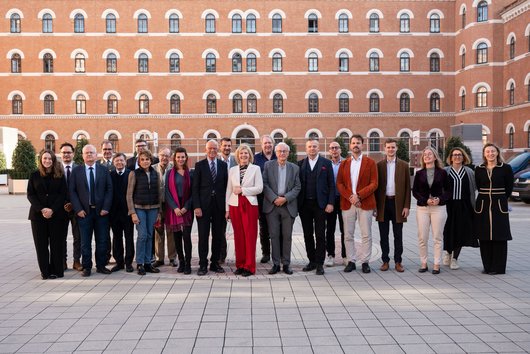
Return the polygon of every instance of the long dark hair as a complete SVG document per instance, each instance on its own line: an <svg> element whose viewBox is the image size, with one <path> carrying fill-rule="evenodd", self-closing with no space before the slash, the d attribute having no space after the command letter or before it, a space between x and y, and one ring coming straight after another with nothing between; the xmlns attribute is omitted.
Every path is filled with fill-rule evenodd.
<svg viewBox="0 0 530 354"><path fill-rule="evenodd" d="M42 150L39 154L38 165L38 169L41 176L51 175L54 178L62 178L63 176L63 170L62 165L59 161L58 162L55 154L52 150L46 149ZM47 171L45 167L43 166L42 162L42 158L45 153L51 154L50 155L52 159L52 166L50 167L50 171Z"/></svg>
<svg viewBox="0 0 530 354"><path fill-rule="evenodd" d="M179 147L181 146L177 147L176 148L173 155L173 166L177 171L179 168L176 159L177 152L178 153L184 153L186 158L186 161L183 167L185 171L189 169L187 162L188 164L188 157L187 150L183 147Z"/></svg>

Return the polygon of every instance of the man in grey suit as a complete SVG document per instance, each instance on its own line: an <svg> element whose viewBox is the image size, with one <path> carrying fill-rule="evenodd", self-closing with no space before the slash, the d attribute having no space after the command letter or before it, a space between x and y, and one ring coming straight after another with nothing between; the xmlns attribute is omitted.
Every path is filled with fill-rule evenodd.
<svg viewBox="0 0 530 354"><path fill-rule="evenodd" d="M292 235L293 224L298 212L297 199L301 189L301 183L299 177L299 168L297 165L287 161L290 149L287 144L281 142L276 145L275 152L278 160L272 160L265 163L263 175L263 190L264 196L263 207L263 211L266 215L271 241L273 266L268 274L277 274L280 270L280 261L283 265L283 271L287 274L293 273L290 267Z"/></svg>

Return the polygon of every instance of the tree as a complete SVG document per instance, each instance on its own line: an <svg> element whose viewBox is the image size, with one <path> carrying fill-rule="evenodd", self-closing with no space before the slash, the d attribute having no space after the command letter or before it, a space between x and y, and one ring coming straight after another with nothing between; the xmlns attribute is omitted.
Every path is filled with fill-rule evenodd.
<svg viewBox="0 0 530 354"><path fill-rule="evenodd" d="M284 143L286 143L290 148L289 156L288 157L288 161L296 164L297 162L297 150L296 145L292 139L290 138L286 138L285 140L284 138Z"/></svg>
<svg viewBox="0 0 530 354"><path fill-rule="evenodd" d="M74 162L77 164L82 164L84 163L82 155L82 151L83 147L89 143L87 139L81 138L83 139L78 140L74 151Z"/></svg>
<svg viewBox="0 0 530 354"><path fill-rule="evenodd" d="M13 179L28 179L30 174L37 169L36 158L36 152L34 147L29 140L19 140L17 145L13 153L12 159L13 169L13 173L10 174Z"/></svg>
<svg viewBox="0 0 530 354"><path fill-rule="evenodd" d="M6 159L5 155L3 151L0 151L0 170L5 170L7 167Z"/></svg>
<svg viewBox="0 0 530 354"><path fill-rule="evenodd" d="M471 152L470 148L463 143L460 137L457 136L453 136L447 140L446 145L444 152L444 162L446 166L445 160L453 148L458 147L462 148L466 153L468 156L470 160L470 165L473 163L472 158Z"/></svg>
<svg viewBox="0 0 530 354"><path fill-rule="evenodd" d="M409 155L409 151L408 140L406 143L403 139L398 139L397 142L397 152L396 154L398 158L404 161L409 162L410 160Z"/></svg>
<svg viewBox="0 0 530 354"><path fill-rule="evenodd" d="M345 143L343 138L339 136L338 136L333 140L339 144L341 151L341 157L344 158L348 157L349 150L347 144Z"/></svg>

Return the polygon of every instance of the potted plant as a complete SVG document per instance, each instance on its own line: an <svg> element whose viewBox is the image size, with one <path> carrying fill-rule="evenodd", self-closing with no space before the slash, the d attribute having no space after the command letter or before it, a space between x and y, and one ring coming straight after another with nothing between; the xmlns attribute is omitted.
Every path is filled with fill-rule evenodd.
<svg viewBox="0 0 530 354"><path fill-rule="evenodd" d="M35 148L34 147L29 140L19 140L19 141L13 153L12 163L13 165L13 170L9 173L8 190L10 194L22 194L26 193L28 180L31 173L37 169Z"/></svg>

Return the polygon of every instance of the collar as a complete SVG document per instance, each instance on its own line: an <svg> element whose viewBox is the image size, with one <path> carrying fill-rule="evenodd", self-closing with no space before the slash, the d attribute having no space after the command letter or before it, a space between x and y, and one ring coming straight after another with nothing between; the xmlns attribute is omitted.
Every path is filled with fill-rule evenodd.
<svg viewBox="0 0 530 354"><path fill-rule="evenodd" d="M360 154L358 159L355 158L354 155L351 155L352 160L355 161L360 161L358 162L362 161L363 154L362 153Z"/></svg>
<svg viewBox="0 0 530 354"><path fill-rule="evenodd" d="M397 159L395 156L394 158L390 160L386 159L386 162L389 163L396 163Z"/></svg>

